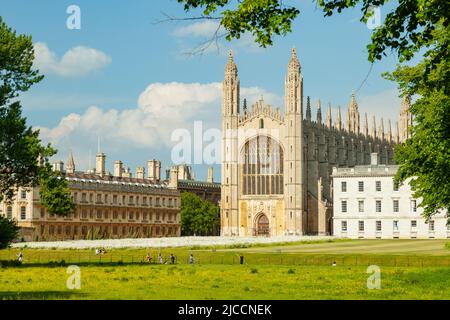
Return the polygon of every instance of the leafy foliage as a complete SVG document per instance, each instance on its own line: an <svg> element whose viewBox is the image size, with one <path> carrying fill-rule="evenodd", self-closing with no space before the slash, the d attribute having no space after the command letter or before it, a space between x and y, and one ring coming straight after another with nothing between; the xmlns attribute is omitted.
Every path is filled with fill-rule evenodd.
<svg viewBox="0 0 450 320"><path fill-rule="evenodd" d="M69 196L70 192L66 181L56 177L52 171L48 159L55 154L56 150L49 145L45 146L41 144L38 130L34 130L26 124L26 118L22 116L22 112L20 102L12 99L18 97L19 93L27 90L34 84L42 80L43 76L39 75L38 70L33 70L34 49L31 37L23 35L19 35L5 24L0 16L0 201L12 201L18 187L27 188L41 185L42 202L52 213L64 215L72 211L74 206Z"/></svg>
<svg viewBox="0 0 450 320"><path fill-rule="evenodd" d="M0 16L0 106L2 106L10 99L17 96L19 91L26 91L35 83L41 81L43 77L37 70L33 70L32 66L34 58L34 51L32 43L31 36L20 35L16 35L16 32L7 26Z"/></svg>
<svg viewBox="0 0 450 320"><path fill-rule="evenodd" d="M181 222L182 234L187 236L194 235L200 235L205 236L212 235L216 235L219 229L220 223L219 210L218 206L206 200L203 200L195 194L188 192L181 193Z"/></svg>
<svg viewBox="0 0 450 320"><path fill-rule="evenodd" d="M0 249L4 249L7 248L14 239L17 238L18 234L19 228L13 220L10 220L2 216L0 216Z"/></svg>
<svg viewBox="0 0 450 320"><path fill-rule="evenodd" d="M387 78L398 83L401 91L406 95L419 95L418 100L410 107L416 123L411 129L411 138L397 148L395 154L395 160L400 166L396 179L401 182L412 177L410 184L415 193L414 197L423 199L421 205L424 209L424 216L428 219L439 210L450 208L450 93L448 83L442 83L443 75L450 75L450 61L446 60L441 61L434 69L429 69L431 61L436 52L432 52L420 63L416 66L400 66L391 74L386 74ZM450 27L439 26L433 33L434 44L429 45L439 45L450 40ZM429 72L428 77L423 76Z"/></svg>
<svg viewBox="0 0 450 320"><path fill-rule="evenodd" d="M262 47L266 47L273 44L273 35L285 35L292 31L292 21L299 15L300 11L294 7L286 6L283 1L275 0L246 0L238 1L238 6L233 6L233 1L227 0L178 0L179 3L184 3L184 8L186 12L197 8L203 8L203 18L221 19L221 24L228 32L226 40L239 39L245 32L249 32L255 37L255 41ZM226 7L219 17L211 16L220 9Z"/></svg>

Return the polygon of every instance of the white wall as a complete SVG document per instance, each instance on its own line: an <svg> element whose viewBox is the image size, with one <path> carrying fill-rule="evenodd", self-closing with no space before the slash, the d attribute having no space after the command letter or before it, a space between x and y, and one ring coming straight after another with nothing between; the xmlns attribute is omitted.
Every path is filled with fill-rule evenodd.
<svg viewBox="0 0 450 320"><path fill-rule="evenodd" d="M429 226L421 216L423 209L419 207L413 213L411 201L414 199L408 182L401 186L398 191L394 191L393 176L374 176L366 177L350 176L348 177L333 177L334 192L333 207L334 212L333 217L334 235L339 237L358 238L384 238L388 239L397 238L450 238L450 230L446 225L447 220L443 211L432 218L434 222L434 232L430 230ZM358 200L364 200L364 212L358 212ZM393 204L393 200L399 200L399 212L394 212ZM347 213L342 212L341 203L343 200L347 200ZM358 181L364 181L364 192L358 192ZM347 182L347 192L342 192L341 185L342 180ZM376 212L376 200L381 200L381 212ZM343 232L341 222L347 220L347 232ZM364 221L364 232L359 232L359 221ZM376 232L376 221L381 221L381 232ZM376 191L376 181L381 181L381 191ZM411 226L411 221L416 221L417 227L413 229ZM398 229L394 231L394 221L398 221ZM421 202L417 199L417 205Z"/></svg>

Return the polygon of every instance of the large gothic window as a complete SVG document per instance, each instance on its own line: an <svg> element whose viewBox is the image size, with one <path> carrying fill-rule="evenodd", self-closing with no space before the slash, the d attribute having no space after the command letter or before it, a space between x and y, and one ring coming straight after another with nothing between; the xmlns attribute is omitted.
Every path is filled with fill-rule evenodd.
<svg viewBox="0 0 450 320"><path fill-rule="evenodd" d="M283 151L278 142L271 138L266 136L259 136L248 141L245 145L241 152L241 161L240 165L241 171L241 191L243 195L268 195L283 194Z"/></svg>

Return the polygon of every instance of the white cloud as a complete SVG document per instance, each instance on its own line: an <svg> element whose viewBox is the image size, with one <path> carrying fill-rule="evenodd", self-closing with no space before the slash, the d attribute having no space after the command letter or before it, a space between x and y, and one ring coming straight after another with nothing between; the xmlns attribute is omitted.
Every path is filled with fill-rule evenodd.
<svg viewBox="0 0 450 320"><path fill-rule="evenodd" d="M48 48L47 44L40 42L34 43L35 55L34 65L43 73L48 73L55 74L66 77L71 77L82 76L103 68L110 64L113 61L111 57L99 50L83 46L77 46L70 49L59 59L56 54Z"/></svg>
<svg viewBox="0 0 450 320"><path fill-rule="evenodd" d="M82 114L73 113L63 117L55 128L40 127L41 137L45 142L50 142L64 152L57 157L65 160L69 148L73 149L76 156L76 162L87 168L89 148L96 147L98 137L101 137L103 151L110 154L126 157L132 154L142 154L142 150L170 149L174 143L170 140L172 132L177 129L184 128L192 132L194 121L203 121L203 128L221 128L222 84L217 82L204 84L196 83L154 83L150 85L139 95L137 107L122 110L112 109L105 110L95 106L91 106ZM276 105L281 105L283 99L275 94L266 91L258 87L241 88L241 99L247 98L249 107L262 96L269 103Z"/></svg>
<svg viewBox="0 0 450 320"><path fill-rule="evenodd" d="M226 41L224 37L226 30L222 27L219 28L219 22L208 20L207 21L195 22L188 25L177 28L172 33L178 40L180 51L185 54L199 53L204 54L214 53L225 54L232 48L236 50L242 49L246 52L260 52L264 50L256 44L253 35L247 32L241 35L240 39L234 39L230 42Z"/></svg>
<svg viewBox="0 0 450 320"><path fill-rule="evenodd" d="M179 37L212 37L219 27L219 22L215 21L207 20L209 21L205 21L193 23L186 26L180 27L176 29L173 33L174 36Z"/></svg>

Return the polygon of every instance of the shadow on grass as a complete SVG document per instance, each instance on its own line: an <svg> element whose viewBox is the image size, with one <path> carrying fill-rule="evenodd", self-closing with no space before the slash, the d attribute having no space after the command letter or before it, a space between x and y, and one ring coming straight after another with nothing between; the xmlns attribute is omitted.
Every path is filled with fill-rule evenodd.
<svg viewBox="0 0 450 320"><path fill-rule="evenodd" d="M0 291L0 300L50 300L48 299L55 300L78 299L82 298L85 294L75 292L61 291L38 291L22 292L4 291Z"/></svg>

